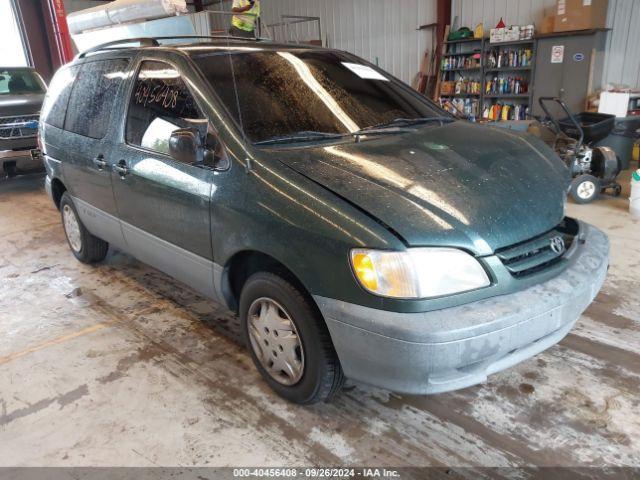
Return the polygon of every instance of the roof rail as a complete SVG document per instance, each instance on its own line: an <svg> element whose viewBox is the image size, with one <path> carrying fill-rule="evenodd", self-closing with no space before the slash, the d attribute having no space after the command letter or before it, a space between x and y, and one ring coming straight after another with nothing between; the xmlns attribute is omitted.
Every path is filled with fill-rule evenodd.
<svg viewBox="0 0 640 480"><path fill-rule="evenodd" d="M119 44L124 46L120 48L129 48L128 44L137 42L139 47L156 47L161 45L159 41L161 40L200 39L215 39L226 38L235 40L252 41L269 41L270 39L261 37L255 38L237 36L226 34L220 34L222 35L199 36L194 35L180 36L147 37L143 37L127 39L123 39L98 45L80 53L76 58L84 58L88 54L118 46Z"/></svg>
<svg viewBox="0 0 640 480"><path fill-rule="evenodd" d="M138 43L140 47L160 46L159 42L155 39L150 37L138 37L140 38L123 39L102 44L98 45L80 53L76 58L83 58L87 55L95 52L120 45L127 45L131 43ZM122 48L128 48L123 46Z"/></svg>

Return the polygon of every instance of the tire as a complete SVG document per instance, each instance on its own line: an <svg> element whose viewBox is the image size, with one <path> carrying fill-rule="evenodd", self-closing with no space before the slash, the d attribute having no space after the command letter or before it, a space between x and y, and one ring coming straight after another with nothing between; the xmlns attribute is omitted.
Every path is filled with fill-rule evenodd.
<svg viewBox="0 0 640 480"><path fill-rule="evenodd" d="M85 227L82 223L78 214L75 206L69 194L66 192L61 196L60 207L62 222L66 237L70 248L75 257L80 261L84 263L91 264L101 262L106 257L109 247L108 243L92 235Z"/></svg>
<svg viewBox="0 0 640 480"><path fill-rule="evenodd" d="M615 184L612 188L612 194L614 197L618 197L621 196L622 190L622 186L618 184Z"/></svg>
<svg viewBox="0 0 640 480"><path fill-rule="evenodd" d="M570 193L574 201L579 204L587 204L592 202L598 198L601 188L600 180L593 175L585 174L577 177L571 183Z"/></svg>
<svg viewBox="0 0 640 480"><path fill-rule="evenodd" d="M17 175L17 169L15 164L10 164L12 165L6 165L4 166L7 178L15 178Z"/></svg>
<svg viewBox="0 0 640 480"><path fill-rule="evenodd" d="M259 272L251 276L244 285L240 298L240 318L245 341L256 367L264 379L275 392L286 400L299 404L310 404L330 401L340 390L344 382L344 375L327 328L319 311L303 293L291 283L278 275L266 272ZM286 360L291 369L276 369ZM275 323L283 329L268 328ZM271 313L262 314L265 309ZM291 348L297 343L297 348Z"/></svg>

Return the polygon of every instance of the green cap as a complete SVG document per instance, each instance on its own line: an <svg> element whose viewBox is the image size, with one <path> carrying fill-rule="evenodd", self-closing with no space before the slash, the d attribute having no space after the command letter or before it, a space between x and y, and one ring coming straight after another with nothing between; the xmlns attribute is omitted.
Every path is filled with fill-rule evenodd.
<svg viewBox="0 0 640 480"><path fill-rule="evenodd" d="M639 170L634 171L632 175L633 180L636 181L640 182L640 169L637 169Z"/></svg>

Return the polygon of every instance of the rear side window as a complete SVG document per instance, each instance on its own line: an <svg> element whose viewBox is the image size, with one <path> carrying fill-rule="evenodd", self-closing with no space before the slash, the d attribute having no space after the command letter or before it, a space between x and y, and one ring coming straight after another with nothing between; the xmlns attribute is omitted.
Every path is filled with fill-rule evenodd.
<svg viewBox="0 0 640 480"><path fill-rule="evenodd" d="M199 109L194 98L177 70L165 63L156 61L146 61L142 64L136 80L128 111L126 130L126 139L127 143L169 155L169 139L173 131L183 128L206 128L206 121Z"/></svg>
<svg viewBox="0 0 640 480"><path fill-rule="evenodd" d="M125 59L113 59L87 63L82 66L77 78L70 98L66 116L65 129L80 135L97 139L103 138L107 131L110 120L112 108L115 102L119 88L125 76L129 60Z"/></svg>
<svg viewBox="0 0 640 480"><path fill-rule="evenodd" d="M60 68L51 81L41 112L41 118L44 123L62 129L64 125L65 118L69 97L78 68L75 66Z"/></svg>

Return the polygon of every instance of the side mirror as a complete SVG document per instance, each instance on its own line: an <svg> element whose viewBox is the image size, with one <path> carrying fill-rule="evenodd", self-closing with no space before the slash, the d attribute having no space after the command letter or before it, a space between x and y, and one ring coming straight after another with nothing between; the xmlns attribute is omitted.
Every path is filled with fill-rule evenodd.
<svg viewBox="0 0 640 480"><path fill-rule="evenodd" d="M169 141L169 153L174 159L180 162L192 165L202 163L203 159L203 148L199 133L197 129L187 128L185 129L179 129L172 132Z"/></svg>

